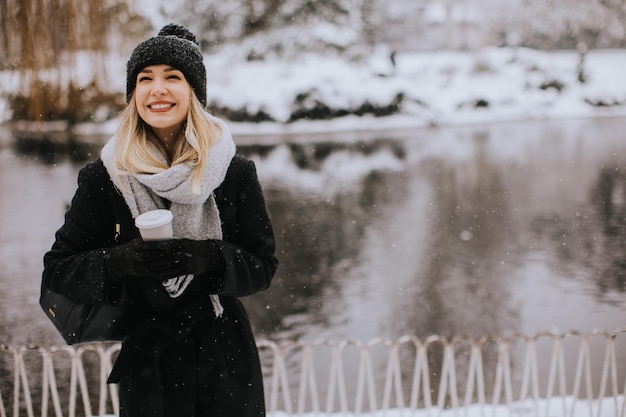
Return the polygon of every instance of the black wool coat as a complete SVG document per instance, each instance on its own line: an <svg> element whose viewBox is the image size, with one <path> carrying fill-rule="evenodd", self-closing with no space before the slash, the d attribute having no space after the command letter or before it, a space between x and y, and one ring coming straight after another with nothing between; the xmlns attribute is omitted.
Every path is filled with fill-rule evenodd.
<svg viewBox="0 0 626 417"><path fill-rule="evenodd" d="M158 417L265 416L262 374L257 349L248 317L238 298L267 289L277 268L274 235L254 163L238 154L233 159L222 184L214 192L222 223L223 239L216 242L226 267L222 275L198 274L183 295L174 299L169 297L158 279L128 277L120 284L109 275L106 265L107 248L141 237L123 197L114 186L101 160L88 164L79 172L78 187L61 228L57 231L52 249L44 256L43 283L54 291L86 304L117 304L123 298L129 300L125 323L129 331L108 381L119 383L120 417L151 416ZM221 317L215 317L208 294L218 294L225 311Z"/></svg>

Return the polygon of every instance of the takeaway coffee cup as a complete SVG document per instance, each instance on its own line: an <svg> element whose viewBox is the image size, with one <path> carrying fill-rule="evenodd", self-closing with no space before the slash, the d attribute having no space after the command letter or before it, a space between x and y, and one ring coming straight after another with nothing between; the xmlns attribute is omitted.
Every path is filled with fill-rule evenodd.
<svg viewBox="0 0 626 417"><path fill-rule="evenodd" d="M143 240L160 240L173 239L172 223L173 215L169 210L161 209L146 212L142 214L135 219L135 224L139 230Z"/></svg>

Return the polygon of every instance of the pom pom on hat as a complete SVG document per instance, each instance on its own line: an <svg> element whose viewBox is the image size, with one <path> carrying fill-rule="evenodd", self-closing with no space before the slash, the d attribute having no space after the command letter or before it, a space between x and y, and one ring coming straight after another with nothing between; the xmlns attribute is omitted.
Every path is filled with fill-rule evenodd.
<svg viewBox="0 0 626 417"><path fill-rule="evenodd" d="M128 103L132 94L135 89L137 76L142 69L148 66L162 64L169 65L181 71L191 86L202 105L206 107L206 71L203 61L203 57L197 40L194 34L184 27L176 24L168 24L159 31L158 35L143 42L136 47L127 63L127 73L126 98Z"/></svg>
<svg viewBox="0 0 626 417"><path fill-rule="evenodd" d="M158 33L158 36L174 36L182 39L186 39L190 41L199 46L199 44L194 34L184 27L176 24L170 23L162 28Z"/></svg>

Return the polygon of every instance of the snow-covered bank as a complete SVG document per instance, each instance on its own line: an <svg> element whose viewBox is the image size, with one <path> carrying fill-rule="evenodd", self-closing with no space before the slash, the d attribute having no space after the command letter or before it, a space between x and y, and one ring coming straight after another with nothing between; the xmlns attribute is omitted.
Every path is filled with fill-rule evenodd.
<svg viewBox="0 0 626 417"><path fill-rule="evenodd" d="M262 114L273 121L255 123L230 121L236 135L283 134L299 134L305 132L324 132L378 130L551 118L572 118L626 115L626 82L622 75L626 62L626 50L601 50L588 52L584 65L586 83L578 81L579 55L574 51L547 52L525 49L489 48L476 52L430 52L399 53L395 69L391 64L386 50L381 49L362 62L350 62L335 56L308 55L296 60L269 59L265 61L237 62L228 51L207 56L205 60L208 76L208 98L216 107L238 115L243 119ZM108 135L116 125L109 122L76 126L77 132L84 135L93 132ZM14 77L0 73L0 88L5 94L15 88ZM328 120L294 119L294 114L303 115L316 108L318 115L338 116ZM377 109L391 109L395 104L397 108L393 115L377 118ZM0 102L1 121L11 117L6 102ZM111 87L123 92L124 76L113 80Z"/></svg>
<svg viewBox="0 0 626 417"><path fill-rule="evenodd" d="M397 56L397 65L394 69L383 50L373 55L367 63L349 63L334 57L310 56L298 62L254 62L229 68L226 56L207 57L209 99L231 109L246 109L250 115L261 110L280 123L237 123L234 128L241 133L290 133L306 131L336 131L382 129L422 126L439 126L474 123L489 123L515 120L626 115L626 83L621 74L626 65L626 50L591 51L585 58L586 83L578 82L578 54L573 51L546 52L524 49L489 48L476 53L462 52L408 53ZM295 96L308 95L303 104L313 107L321 103L332 109L353 109L365 103L381 106L389 105L399 93L404 97L395 115L384 117L367 114L360 117L350 115L326 121L298 121L286 124L293 112Z"/></svg>

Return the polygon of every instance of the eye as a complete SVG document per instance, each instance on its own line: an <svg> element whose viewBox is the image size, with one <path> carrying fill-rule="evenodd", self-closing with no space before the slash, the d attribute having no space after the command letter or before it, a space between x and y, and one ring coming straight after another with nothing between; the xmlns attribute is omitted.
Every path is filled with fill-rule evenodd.
<svg viewBox="0 0 626 417"><path fill-rule="evenodd" d="M151 80L152 79L148 76L140 76L138 80L138 82L147 81Z"/></svg>
<svg viewBox="0 0 626 417"><path fill-rule="evenodd" d="M178 74L172 74L167 76L167 79L171 79L180 80L181 78L182 77Z"/></svg>

